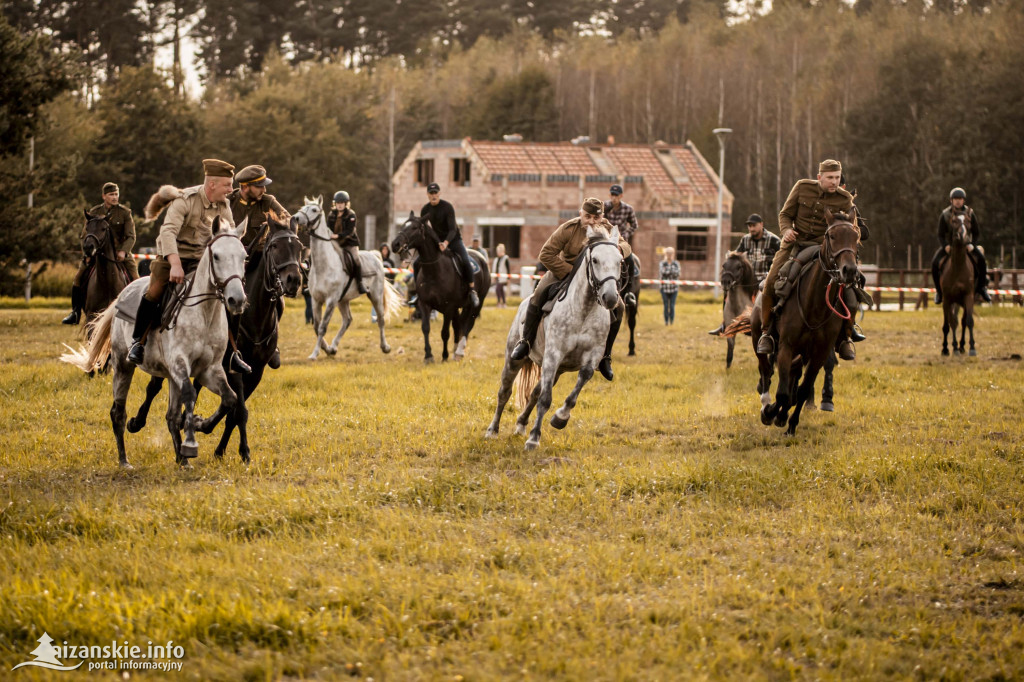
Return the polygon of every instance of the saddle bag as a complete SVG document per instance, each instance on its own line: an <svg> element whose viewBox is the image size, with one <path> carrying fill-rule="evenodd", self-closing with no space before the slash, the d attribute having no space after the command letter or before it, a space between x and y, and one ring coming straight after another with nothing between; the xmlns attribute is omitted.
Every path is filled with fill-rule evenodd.
<svg viewBox="0 0 1024 682"><path fill-rule="evenodd" d="M774 310L780 310L796 284L806 271L810 269L820 250L820 245L811 243L798 243L794 248L795 255L781 267L775 283L776 304Z"/></svg>

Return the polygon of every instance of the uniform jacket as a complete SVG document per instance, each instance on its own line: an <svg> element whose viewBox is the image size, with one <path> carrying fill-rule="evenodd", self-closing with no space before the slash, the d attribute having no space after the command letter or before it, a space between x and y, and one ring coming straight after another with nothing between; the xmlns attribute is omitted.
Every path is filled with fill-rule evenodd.
<svg viewBox="0 0 1024 682"><path fill-rule="evenodd" d="M215 217L220 216L222 224L234 227L231 209L226 200L217 204L211 203L206 196L203 185L199 185L182 190L182 196L175 199L169 204L164 221L156 241L157 253L165 258L171 254L177 254L179 258L192 259L201 258L206 245L212 237L212 225Z"/></svg>
<svg viewBox="0 0 1024 682"><path fill-rule="evenodd" d="M328 227L338 236L338 245L344 248L353 246L357 247L360 246L357 231L357 218L355 212L346 207L340 214L337 210L332 209L327 218Z"/></svg>
<svg viewBox="0 0 1024 682"><path fill-rule="evenodd" d="M581 220L578 216L560 225L543 246L540 253L540 261L557 279L562 280L572 271L573 265L587 243L587 228L581 224ZM631 249L628 243L620 236L618 243L619 249L625 259L631 255ZM613 226L605 220L603 225L610 230Z"/></svg>
<svg viewBox="0 0 1024 682"><path fill-rule="evenodd" d="M241 225L244 220L248 219L246 234L250 239L255 240L261 232L258 228L267 221L267 215L272 210L277 216L279 221L286 222L291 215L272 195L264 194L258 201L248 201L241 196L241 189L235 189L228 197L233 219L235 225ZM251 249L252 243L246 243L247 251Z"/></svg>
<svg viewBox="0 0 1024 682"><path fill-rule="evenodd" d="M821 243L827 228L824 212L827 207L833 214L840 211L849 212L853 205L853 196L843 188L837 188L836 192L831 194L822 190L816 179L805 179L797 182L791 191L779 215L779 223L780 233L784 236L787 230L794 229L797 235L797 241ZM783 251L789 247L784 244Z"/></svg>
<svg viewBox="0 0 1024 682"><path fill-rule="evenodd" d="M966 203L961 211L955 211L952 205L946 207L940 215L938 227L938 236L942 247L950 245L953 228L952 224L954 217L964 214L969 225L971 239L971 243L977 244L980 236L980 230L977 218L975 212Z"/></svg>
<svg viewBox="0 0 1024 682"><path fill-rule="evenodd" d="M130 255L136 239L135 227L131 211L119 204L112 206L108 210L105 204L100 203L89 210L90 214L96 216L106 216L111 227L115 252L120 251Z"/></svg>

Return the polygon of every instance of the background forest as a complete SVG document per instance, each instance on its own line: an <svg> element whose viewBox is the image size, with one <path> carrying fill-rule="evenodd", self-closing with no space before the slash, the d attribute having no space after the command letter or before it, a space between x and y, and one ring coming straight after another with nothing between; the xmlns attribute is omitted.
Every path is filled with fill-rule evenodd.
<svg viewBox="0 0 1024 682"><path fill-rule="evenodd" d="M774 230L777 212L794 180L813 175L820 158L840 157L870 225L881 266L905 263L908 245L934 249L936 222L951 187L964 186L979 217L992 264L1022 242L1022 136L1024 129L1024 5L1021 1L777 2L769 5L708 0L435 0L428 2L353 0L221 0L12 0L0 5L0 265L7 288L25 272L19 262L75 258L82 209L100 202L100 184L113 179L136 214L160 184L192 185L201 181L200 159L216 155L240 166L261 162L276 181L270 190L291 210L306 196L348 189L360 214L376 214L382 238L387 229L390 173L417 140L435 138L499 139L503 133L521 133L526 140L558 141L586 134L596 141L680 143L690 138L716 166L718 146L710 130L722 124L735 130L727 144L725 181L736 197L733 227L739 230L747 213L760 212ZM202 85L186 83L183 63L197 66ZM153 245L153 226L140 229L139 246ZM156 67L159 51L171 53L170 68Z"/></svg>

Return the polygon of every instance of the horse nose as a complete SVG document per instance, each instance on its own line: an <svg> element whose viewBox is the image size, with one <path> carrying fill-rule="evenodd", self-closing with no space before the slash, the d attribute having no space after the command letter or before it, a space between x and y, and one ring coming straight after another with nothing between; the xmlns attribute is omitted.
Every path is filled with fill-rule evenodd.
<svg viewBox="0 0 1024 682"><path fill-rule="evenodd" d="M613 287L611 291L605 291L602 295L602 299L603 303L606 308L610 309L615 307L618 301L618 293Z"/></svg>
<svg viewBox="0 0 1024 682"><path fill-rule="evenodd" d="M846 264L842 267L842 271L844 282L848 284L852 284L856 282L858 271L856 264Z"/></svg>

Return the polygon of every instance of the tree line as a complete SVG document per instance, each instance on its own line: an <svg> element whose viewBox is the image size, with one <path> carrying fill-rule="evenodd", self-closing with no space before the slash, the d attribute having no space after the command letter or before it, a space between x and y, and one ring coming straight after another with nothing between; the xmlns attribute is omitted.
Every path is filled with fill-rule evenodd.
<svg viewBox="0 0 1024 682"><path fill-rule="evenodd" d="M0 209L0 267L19 259L74 255L81 207L98 203L101 183L113 179L137 214L159 184L192 185L200 181L200 159L214 155L240 165L262 163L276 181L270 190L291 208L306 196L348 189L361 213L375 213L386 231L390 175L416 140L438 138L499 139L505 133L521 133L526 140L557 141L588 134L592 140L647 143L692 141L717 166L716 126L733 128L727 144L725 180L736 199L731 223L739 231L748 212L765 215L770 226L795 179L812 177L821 158L839 157L871 227L874 246L865 255L884 266L903 264L908 245L934 249L937 218L952 187L963 186L982 221L983 239L992 260L1000 246L1022 245L1021 148L1024 47L1017 38L1024 23L1021 2L776 2L768 12L754 2L740 18L719 2L573 0L559 3L475 0L415 4L332 0L293 3L231 0L210 14L198 0L93 4L23 0L3 5L0 33L5 94L0 109L0 188L9 200ZM196 41L206 76L201 96L192 99L182 91L180 69L157 70L153 50L189 35ZM153 244L152 226L140 230L140 245Z"/></svg>

